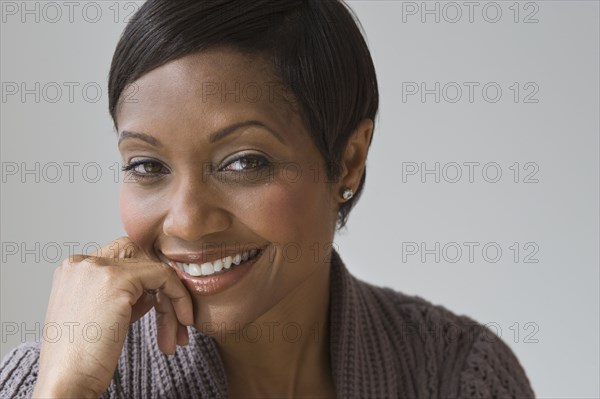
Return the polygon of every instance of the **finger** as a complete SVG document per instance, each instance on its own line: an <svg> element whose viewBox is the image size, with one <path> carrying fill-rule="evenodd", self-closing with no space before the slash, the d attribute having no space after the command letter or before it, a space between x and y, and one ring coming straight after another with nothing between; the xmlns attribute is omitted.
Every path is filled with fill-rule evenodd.
<svg viewBox="0 0 600 399"><path fill-rule="evenodd" d="M68 260L72 263L80 262L86 259L88 259L89 256L80 254L74 254L69 256Z"/></svg>
<svg viewBox="0 0 600 399"><path fill-rule="evenodd" d="M189 344L189 337L187 327L183 325L180 323L178 323L177 338L177 344L181 346Z"/></svg>
<svg viewBox="0 0 600 399"><path fill-rule="evenodd" d="M172 354L176 351L178 323L173 307L169 299L159 292L155 298L156 319L157 327L157 337L158 345L161 351L166 354Z"/></svg>
<svg viewBox="0 0 600 399"><path fill-rule="evenodd" d="M97 250L89 254L89 256L96 257L117 259L146 258L146 257L142 250L127 236L122 236L108 243Z"/></svg>
<svg viewBox="0 0 600 399"><path fill-rule="evenodd" d="M129 284L124 284L121 288L126 291L130 292L132 299L132 305L138 302L140 298L144 294L144 290L151 290L160 289L161 293L169 298L174 308L179 322L187 326L193 325L193 311L191 298L189 293L171 266L161 262L138 260L140 261L130 263L123 259L102 258L92 257L86 257L85 262L98 263L98 260L102 259L101 266L112 267L118 267L120 272L124 273L124 278L121 282Z"/></svg>
<svg viewBox="0 0 600 399"><path fill-rule="evenodd" d="M146 294L141 296L137 302L133 305L132 310L130 323L134 323L138 320L150 310L154 305L154 300L152 295Z"/></svg>
<svg viewBox="0 0 600 399"><path fill-rule="evenodd" d="M124 259L89 257L84 258L86 262L97 263L101 258L103 267L117 266L124 275L123 282L126 282L122 288L123 289L130 292L133 301L132 304L137 303L144 293L144 290L151 290L160 289L161 293L169 298L174 308L179 322L185 326L193 325L193 307L190 295L172 267L164 263L147 260L129 263ZM132 286L136 289L131 290Z"/></svg>
<svg viewBox="0 0 600 399"><path fill-rule="evenodd" d="M144 262L131 264L121 270L128 275L128 281L138 289L136 298L142 295L144 289L153 290L160 289L159 295L167 297L173 307L178 320L181 324L188 325L193 325L193 305L188 291L178 277L175 271L169 266L163 263L157 262Z"/></svg>

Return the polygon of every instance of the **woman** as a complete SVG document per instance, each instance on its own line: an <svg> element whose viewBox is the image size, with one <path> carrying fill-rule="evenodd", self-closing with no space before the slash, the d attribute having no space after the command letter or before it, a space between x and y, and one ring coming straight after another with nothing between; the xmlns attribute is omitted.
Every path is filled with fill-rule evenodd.
<svg viewBox="0 0 600 399"><path fill-rule="evenodd" d="M38 344L22 344L2 361L1 397L263 397L417 398L534 397L529 381L515 356L501 340L466 316L459 316L421 299L361 281L350 275L333 243L335 230L343 227L365 184L366 162L378 107L377 79L369 51L351 12L339 1L187 1L147 0L128 25L116 49L109 77L109 109L115 125L126 177L121 188L121 217L127 234L89 256L78 256L65 260L55 273L45 322L63 328L82 327L83 334L65 334Z"/></svg>

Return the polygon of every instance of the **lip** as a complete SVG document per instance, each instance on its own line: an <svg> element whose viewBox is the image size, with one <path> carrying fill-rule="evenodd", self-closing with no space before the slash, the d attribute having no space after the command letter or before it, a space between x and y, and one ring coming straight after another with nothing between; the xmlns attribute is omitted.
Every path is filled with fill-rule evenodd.
<svg viewBox="0 0 600 399"><path fill-rule="evenodd" d="M167 258L162 252L158 252L160 258L171 267L175 270L180 279L189 291L193 294L204 296L217 294L228 289L237 283L251 270L252 266L261 260L267 251L268 245L260 247L251 247L245 248L240 251L236 249L236 252L230 255L235 255L246 250L256 249L260 252L253 258L236 266L232 266L227 272L219 274L207 276L193 276L179 269L175 263L175 261L181 262L181 260L171 259ZM197 263L198 259L194 259L190 262L182 261L185 263ZM178 259L192 259L179 256ZM213 257L213 260L222 259L219 257ZM223 257L229 256L229 254L225 254ZM190 255L195 257L195 254Z"/></svg>
<svg viewBox="0 0 600 399"><path fill-rule="evenodd" d="M201 264L207 262L212 262L219 259L222 259L228 256L232 256L256 249L257 251L267 246L255 246L237 247L230 249L226 249L193 253L182 253L180 254L159 252L168 260L172 260L176 262L187 263L194 263Z"/></svg>

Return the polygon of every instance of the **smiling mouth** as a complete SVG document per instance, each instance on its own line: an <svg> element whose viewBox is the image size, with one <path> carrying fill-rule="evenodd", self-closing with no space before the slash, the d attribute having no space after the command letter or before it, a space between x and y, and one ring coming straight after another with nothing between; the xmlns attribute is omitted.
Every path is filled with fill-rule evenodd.
<svg viewBox="0 0 600 399"><path fill-rule="evenodd" d="M260 256L265 249L265 247L245 251L209 262L199 263L189 263L179 262L169 258L160 251L159 254L163 261L182 272L194 277L214 276L226 273Z"/></svg>

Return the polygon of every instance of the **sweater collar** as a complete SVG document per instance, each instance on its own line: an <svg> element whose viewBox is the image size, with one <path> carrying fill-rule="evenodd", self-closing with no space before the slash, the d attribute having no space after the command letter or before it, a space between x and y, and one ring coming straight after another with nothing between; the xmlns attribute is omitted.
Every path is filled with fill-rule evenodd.
<svg viewBox="0 0 600 399"><path fill-rule="evenodd" d="M372 290L374 287L354 277L347 269L338 252L333 249L331 257L330 286L330 359L337 398L393 397L398 391L398 382L394 372L396 363L391 355L393 346L384 326L385 321L380 312L374 312L378 299Z"/></svg>

